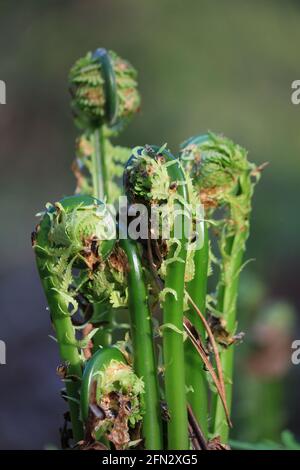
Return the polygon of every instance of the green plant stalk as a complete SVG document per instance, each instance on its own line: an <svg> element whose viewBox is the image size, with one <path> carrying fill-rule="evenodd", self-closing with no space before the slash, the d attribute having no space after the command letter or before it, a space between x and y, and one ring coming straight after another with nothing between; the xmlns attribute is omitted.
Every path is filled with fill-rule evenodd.
<svg viewBox="0 0 300 470"><path fill-rule="evenodd" d="M92 137L92 146L93 150L92 157L92 170L93 196L97 199L103 201L108 198L107 181L107 171L105 157L105 140L102 125L93 130ZM103 329L101 328L93 338L93 350L96 351L100 346L108 346L111 344L112 336L112 326L113 314L112 309L107 310L106 312L102 313L102 304L95 303L94 306L94 311L98 318L99 316L104 325Z"/></svg>
<svg viewBox="0 0 300 470"><path fill-rule="evenodd" d="M163 448L161 415L160 410L160 406L159 389L157 375L157 368L153 340L152 322L151 315L148 304L146 288L139 256L135 243L128 239L122 239L120 244L127 256L129 267L129 271L127 275L128 283L129 305L131 328L131 332L134 355L134 369L137 375L143 379L145 388L145 413L143 420L142 432L145 439L145 445L146 449L159 450Z"/></svg>
<svg viewBox="0 0 300 470"><path fill-rule="evenodd" d="M163 330L163 345L164 363L165 391L167 404L170 417L168 424L168 448L174 450L184 450L189 448L185 373L183 331L183 313L185 280L185 264L187 253L186 248L188 241L184 232L180 241L181 247L178 256L183 262L177 261L168 264L165 282L165 286L166 290L171 290L166 295L163 305L163 323L165 326ZM186 201L188 201L188 196L184 172L178 162L168 167L168 172L171 182L179 182L184 184L178 186L177 193ZM187 222L187 217L181 213L176 215L176 219L181 219L181 227L184 227ZM174 157L168 152L164 150L163 154L168 162L174 161ZM173 258L176 249L172 245L167 259ZM179 201L178 205L183 212L187 210L183 203ZM176 292L176 296L171 293L172 291Z"/></svg>
<svg viewBox="0 0 300 470"><path fill-rule="evenodd" d="M97 316L101 323L103 322L103 328L99 328L93 337L93 347L92 352L94 353L98 351L99 347L108 347L112 342L112 323L114 318L113 315L113 308L108 305L104 305L101 303L94 303L94 310ZM103 306L105 309L103 312Z"/></svg>
<svg viewBox="0 0 300 470"><path fill-rule="evenodd" d="M80 419L79 400L79 392L81 384L82 368L79 352L75 344L76 342L75 334L69 313L67 304L63 297L54 289L53 281L45 267L44 261L37 256L37 266L51 314L51 318L56 334L59 350L61 360L68 365L68 375L76 377L76 380L66 380L66 388L68 399L74 441L77 442L83 438L83 426Z"/></svg>
<svg viewBox="0 0 300 470"><path fill-rule="evenodd" d="M231 335L234 334L236 326L236 309L239 281L239 276L243 261L244 249L245 243L248 237L248 230L243 231L238 231L235 236L228 239L225 250L227 255L224 264L224 272L227 280L231 280L221 285L218 294L217 309L223 313L223 317L226 322L226 328ZM232 384L234 364L234 347L232 345L220 353L220 357L225 381L225 388L227 404L229 410L231 409L232 395ZM216 395L213 402L213 434L221 436L221 442L227 443L229 434L229 429L224 411L220 398Z"/></svg>
<svg viewBox="0 0 300 470"><path fill-rule="evenodd" d="M185 378L184 356L183 333L182 329L183 319L183 293L184 264L180 263L173 263L168 269L165 287L176 291L177 295L177 301L171 293L167 295L164 303L163 314L163 321L165 325L171 325L176 328L176 331L168 326L164 328L163 337L163 342L165 377L165 387L166 399L170 416L170 420L168 423L168 448L172 450L184 450L188 449L187 416ZM180 253L181 257L185 253Z"/></svg>
<svg viewBox="0 0 300 470"><path fill-rule="evenodd" d="M92 157L92 172L93 194L95 198L109 203L107 166L105 156L105 141L103 124L98 122L92 132L92 146L93 150ZM111 61L107 52L105 49L98 49L94 52L94 56L99 61L104 78L104 85L106 100L106 114L105 119L109 124L113 124L116 119L116 115L118 110L118 102L115 75ZM95 335L93 343L95 351L100 346L107 346L111 344L112 338L112 332L113 310L109 310L101 315L102 306L95 304L93 309L97 315L100 315L105 326Z"/></svg>
<svg viewBox="0 0 300 470"><path fill-rule="evenodd" d="M186 370L186 380L188 392L187 398L196 418L199 423L204 434L207 438L208 428L208 394L207 379L201 358L193 345L190 341L186 341L185 346ZM194 258L194 270L195 268L194 278L188 283L186 287L189 294L201 312L205 314L206 305L207 283L209 256L209 247L208 224L204 220L203 225L203 247L195 251ZM203 342L205 342L206 334L204 326L196 311L192 308L190 308L187 315L192 324L195 326ZM192 144L199 145L210 140L209 134L204 134L189 139L181 145L181 150L184 151L185 147ZM193 391L188 391L191 387ZM188 168L189 172L192 168Z"/></svg>
<svg viewBox="0 0 300 470"><path fill-rule="evenodd" d="M199 423L204 434L207 438L208 424L207 426L208 410L208 398L207 379L201 358L193 345L190 341L185 341L185 354L186 382L188 391L187 398L196 418ZM194 257L195 273L193 280L187 283L187 291L198 307L204 315L206 306L207 280L209 249L208 230L206 221L204 223L204 244L202 248L195 251ZM203 341L205 340L205 329L201 320L195 310L191 308L188 312L187 315L192 324L194 325Z"/></svg>
<svg viewBox="0 0 300 470"><path fill-rule="evenodd" d="M108 194L107 187L107 175L105 158L104 141L103 128L100 126L93 130L92 137L92 145L93 149L92 156L92 165L93 169L92 172L93 192L93 196L99 200L104 201Z"/></svg>

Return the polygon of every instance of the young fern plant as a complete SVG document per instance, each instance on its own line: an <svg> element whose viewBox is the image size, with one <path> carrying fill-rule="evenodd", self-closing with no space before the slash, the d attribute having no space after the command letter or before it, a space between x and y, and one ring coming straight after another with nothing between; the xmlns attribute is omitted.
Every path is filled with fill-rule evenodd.
<svg viewBox="0 0 300 470"><path fill-rule="evenodd" d="M126 192L131 203L140 202L145 204L149 211L156 205L159 211L162 205L166 210L167 224L171 237L166 241L163 233L158 242L154 240L156 247L156 253L161 260L161 265L159 271L155 273L155 277L163 279L164 283L160 296L163 312L163 324L161 328L163 339L164 373L164 384L166 401L170 418L168 422L168 449L185 449L189 448L185 381L184 354L183 312L184 306L185 266L187 255L187 248L189 235L181 234L181 238L176 238L175 227L190 228L191 219L186 178L179 162L165 147L146 146L135 148L125 170L125 180ZM150 228L148 243L151 243L151 237L153 233ZM156 269L150 259L151 269ZM148 245L148 249L152 250L152 247Z"/></svg>
<svg viewBox="0 0 300 470"><path fill-rule="evenodd" d="M122 176L123 170L122 166L128 159L130 155L130 150L125 148L113 146L109 140L109 136L116 136L125 126L139 109L140 103L140 97L137 89L136 72L128 62L117 56L114 52L98 48L94 53L90 53L85 57L76 62L70 73L71 88L73 95L72 106L76 113L79 125L85 129L85 133L79 141L77 159L75 167L79 184L79 191L85 190L97 197L113 204L121 193L115 181ZM131 324L131 333L134 349L140 352L134 355L134 366L136 371L144 379L146 393L145 397L147 413L144 418L143 427L147 448L160 449L162 445L158 390L150 314L147 304L146 293L138 254L134 246L130 241L122 240L120 245L126 253L129 269L128 275L129 305ZM94 350L100 345L109 345L109 339L101 333L94 337ZM83 169L88 169L89 179L83 177ZM109 321L111 313L102 317L102 321ZM96 307L96 313L101 311L101 305Z"/></svg>
<svg viewBox="0 0 300 470"><path fill-rule="evenodd" d="M122 174L122 166L128 159L130 155L130 150L122 147L114 147L108 138L118 135L137 112L140 105L140 96L137 90L136 72L129 62L125 61L112 51L100 48L77 61L72 68L69 75L70 89L72 96L71 106L75 115L75 122L85 133L78 139L77 148L77 157L73 165L73 169L77 180L77 192L84 194L89 194L101 200L112 204L116 202L120 194L117 183ZM114 317L112 308L104 311L101 305L94 305L95 314L101 319L104 328L94 337L94 348L110 344Z"/></svg>
<svg viewBox="0 0 300 470"><path fill-rule="evenodd" d="M84 437L78 404L81 382L83 359L80 354L80 349L87 347L88 339L78 340L76 336L76 327L72 322L72 317L78 310L77 298L80 296L92 303L108 302L116 288L119 295L126 296L125 287L128 292L132 334L134 349L134 368L145 385L145 406L146 414L143 421L143 434L148 448L160 449L162 445L159 401L155 359L152 338L151 316L147 304L146 292L139 257L135 246L128 240L120 241L127 258L120 258L118 263L126 263L122 278L118 269L115 274L112 262L120 253L113 236L115 232L114 221L105 204L88 196L72 196L64 199L58 203L49 206L37 230L34 240L34 246L39 272L51 312L51 317L56 333L62 361L66 364L67 371L66 380L67 396L69 401L73 433L76 441ZM124 285L126 278L129 284ZM94 335L98 329L93 329Z"/></svg>
<svg viewBox="0 0 300 470"><path fill-rule="evenodd" d="M207 217L213 219L215 213L219 212L213 223L218 227L218 241L220 260L219 264L220 270L217 292L217 301L212 313L212 328L222 348L220 355L222 368L226 383L225 388L227 404L230 410L232 398L233 360L233 346L236 329L236 303L238 292L239 275L242 269L246 241L249 235L249 219L254 186L259 177L260 172L255 165L248 162L246 151L228 139L214 134L196 137L186 143L184 150L184 157L187 162L193 161L190 171L192 179L206 210ZM215 394L212 404L212 425L211 432L216 436L220 436L222 442L227 444L229 428L224 409L219 396Z"/></svg>
<svg viewBox="0 0 300 470"><path fill-rule="evenodd" d="M99 49L76 62L70 73L72 104L76 123L83 132L77 141L76 158L73 168L77 181L76 195L47 206L33 236L33 244L39 273L48 303L62 362L59 368L63 372L74 440L78 449L128 449L132 447L151 449L224 449L228 440L229 412L232 390L233 344L236 340L236 303L239 275L242 268L246 241L249 234L249 218L254 185L260 176L260 169L249 163L245 151L224 137L208 134L190 139L183 144L177 159L165 147L147 146L130 149L114 146L109 139L117 135L138 110L140 102L135 71L130 64L111 51ZM142 203L147 210L147 219L138 236L133 236L119 213L118 227L108 205L116 203L121 190L118 184L122 176L131 211L136 203ZM207 279L210 266L217 258L211 247L211 225L215 231L219 249L219 277L215 304L207 293ZM113 317L114 309L127 307L130 320L130 335L114 345L113 328L119 326ZM162 336L163 364L157 364L153 328L154 314L162 312L162 325L156 330ZM217 389L209 409L209 374ZM204 212L198 211L200 201L204 207ZM213 441L207 441L210 432L214 437ZM167 402L162 408L161 397Z"/></svg>
<svg viewBox="0 0 300 470"><path fill-rule="evenodd" d="M78 60L71 69L69 78L72 97L71 106L75 115L75 123L85 131L86 145L83 155L90 157L90 161L87 165L90 173L93 196L109 203L113 202L115 186L111 188L110 182L115 175L110 172L116 168L111 163L115 155L121 152L119 148L115 153L112 147L107 141L109 136L117 136L138 110L140 105L140 97L137 89L136 72L128 62L122 59L113 52L102 49L98 49L92 53L90 51L85 57Z"/></svg>
<svg viewBox="0 0 300 470"><path fill-rule="evenodd" d="M97 275L96 263L101 271L100 265L112 251L114 240L104 240L104 232L111 224L111 218L105 206L97 203L92 197L74 196L62 200L54 205L49 205L33 235L33 246L36 256L38 270L50 310L51 320L55 330L60 352L60 356L66 370L66 387L73 433L76 442L83 437L83 432L78 403L82 372L82 359L80 351L86 345L77 339L75 326L72 322L72 317L78 310L78 295L84 292L87 296L95 294L92 287ZM93 243L97 248L97 255L93 257L91 249ZM75 276L72 272L76 267L79 273Z"/></svg>

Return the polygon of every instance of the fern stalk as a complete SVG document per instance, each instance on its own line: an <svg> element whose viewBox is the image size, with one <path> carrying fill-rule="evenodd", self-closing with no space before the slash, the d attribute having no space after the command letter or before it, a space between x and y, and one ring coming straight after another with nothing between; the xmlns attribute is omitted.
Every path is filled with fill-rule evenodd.
<svg viewBox="0 0 300 470"><path fill-rule="evenodd" d="M227 245L226 255L231 258L230 266L231 280L230 284L221 286L218 293L217 309L223 313L223 317L226 322L226 329L232 337L236 329L236 307L239 282L239 272L242 266L244 252L244 248L240 249L236 252L234 247L244 245L249 234L241 232L231 239ZM227 349L223 349L220 355L222 368L225 379L225 389L227 405L229 410L231 409L232 399L232 383L234 367L234 347L230 345ZM213 403L213 434L220 436L222 443L228 443L229 429L223 406L219 397L215 395Z"/></svg>
<svg viewBox="0 0 300 470"><path fill-rule="evenodd" d="M254 165L248 162L245 150L224 137L210 133L190 139L183 144L182 158L193 182L196 190L205 208L206 214L210 218L214 215L215 209L220 209L222 217L217 216L214 223L219 227L219 234L218 241L221 258L220 263L220 275L217 290L217 309L225 326L225 332L231 339L234 334L236 326L236 304L239 276L242 266L245 244L249 234L249 217L251 209L251 201L254 185L260 173ZM214 394L212 409L212 430L214 435L220 435L222 442L226 443L228 438L228 425L220 395ZM220 351L222 369L226 384L226 394L227 408L230 409L232 394L233 356L233 345Z"/></svg>
<svg viewBox="0 0 300 470"><path fill-rule="evenodd" d="M38 258L37 263L38 269L51 314L52 321L56 334L56 338L58 343L60 358L62 362L68 365L68 375L73 377L65 382L73 435L75 442L80 441L83 437L83 426L80 417L79 403L80 395L79 393L81 384L82 367L82 363L78 349L76 345L76 340L74 330L68 309L68 305L64 298L58 293L53 292L54 287L52 279L46 275L42 262Z"/></svg>
<svg viewBox="0 0 300 470"><path fill-rule="evenodd" d="M187 389L188 391L187 395L188 401L198 422L200 423L203 433L207 438L208 426L208 393L207 378L203 363L197 351L194 346L190 341L186 341L185 346L186 378ZM192 280L186 284L187 291L201 312L205 315L206 306L207 284L209 257L209 244L208 225L205 219L202 224L203 233L197 233L200 243L203 239L203 246L195 250L193 258L194 266L194 275ZM191 182L193 186L197 183L197 174L193 174L194 165L197 158L193 150L200 143L207 142L210 137L206 134L189 139L182 144L180 157L187 175L191 178ZM204 345L205 344L206 334L204 326L195 309L190 308L187 314L188 318L196 329ZM201 202L199 196L196 191L196 197L195 202L198 206Z"/></svg>
<svg viewBox="0 0 300 470"><path fill-rule="evenodd" d="M207 379L202 360L199 355L194 346L190 341L185 341L185 348L186 377L187 391L188 389L187 398L189 403L197 420L200 424L204 434L207 438L208 425L207 423L208 417L208 396ZM207 278L209 250L207 224L204 222L204 244L202 248L195 251L194 259L195 269L194 278L187 285L187 291L201 312L204 314L206 305ZM190 307L187 316L196 329L202 341L205 342L205 329L196 311Z"/></svg>
<svg viewBox="0 0 300 470"><path fill-rule="evenodd" d="M39 248L43 249L49 245L48 235L50 227L50 216L46 213L38 228L36 239L34 246L36 254L36 260L38 271L46 297L50 311L51 319L56 335L57 342L59 347L60 358L63 363L67 365L67 373L74 378L65 382L73 434L74 441L77 442L83 438L83 426L80 419L79 400L80 397L79 392L81 384L82 368L82 361L76 343L75 332L68 309L69 305L65 298L57 289L58 284L55 280L43 251Z"/></svg>
<svg viewBox="0 0 300 470"><path fill-rule="evenodd" d="M102 125L93 130L92 137L92 169L91 169L93 188L93 194L96 199L104 201L108 199L107 176L107 169L105 157L105 141ZM97 316L101 318L101 322L103 322L104 327L99 330L94 337L93 341L94 345L94 350L97 350L101 346L108 346L111 344L112 336L112 332L113 312L112 308L106 308L104 312L101 310L103 309L102 304L96 304L94 306L94 311Z"/></svg>
<svg viewBox="0 0 300 470"><path fill-rule="evenodd" d="M187 254L186 245L188 241L183 232L181 241L181 246L178 256L178 260L168 264L167 269L165 283L166 295L163 304L163 323L165 326L163 330L164 377L165 379L165 391L167 404L170 415L170 420L168 423L168 448L174 450L182 450L189 449L187 412L184 355L183 328L183 313L185 278L185 263ZM177 189L178 193L184 201L188 201L188 197L185 176L178 161L168 167L168 173L171 182L182 183ZM184 228L187 222L187 218L182 214L177 214L174 225L181 219L181 227ZM161 153L166 159L167 162L174 162L174 157L166 150ZM168 260L173 259L176 247L172 246L168 255ZM187 210L183 203L178 203L183 212ZM176 292L176 298L173 293Z"/></svg>
<svg viewBox="0 0 300 470"><path fill-rule="evenodd" d="M133 148L132 155L127 164L124 175L124 181L127 195L130 203L141 202L150 210L153 205L166 212L170 233L167 240L164 233L157 234L160 242L166 245L166 253L160 255L162 261L159 272L153 273L157 267L152 265L152 272L159 283L159 275L164 281L164 287L159 298L163 311L163 326L162 324L165 397L170 418L168 422L168 449L188 449L189 444L185 379L184 354L183 316L184 300L185 270L188 238L183 232L188 222L190 227L190 215L188 203L188 191L186 179L179 160L174 158L172 154L165 147L148 146ZM181 233L176 235L176 227L181 227Z"/></svg>
<svg viewBox="0 0 300 470"><path fill-rule="evenodd" d="M99 200L104 201L108 194L107 185L107 173L105 157L104 136L102 127L94 129L92 136L92 145L93 149L92 154L92 172L93 192L93 196Z"/></svg>
<svg viewBox="0 0 300 470"><path fill-rule="evenodd" d="M127 256L129 267L129 271L127 275L128 284L129 306L134 362L134 369L137 375L143 379L145 390L145 414L143 418L142 433L145 440L145 445L146 449L159 450L163 448L162 435L162 429L160 413L159 386L158 388L157 368L154 349L151 312L149 310L146 287L141 265L136 245L130 239L122 239L119 244L124 250Z"/></svg>
<svg viewBox="0 0 300 470"><path fill-rule="evenodd" d="M226 221L221 233L219 242L221 257L221 267L220 278L217 295L217 309L222 313L222 317L225 322L227 332L228 332L231 338L235 333L236 329L236 308L240 275L243 265L243 260L246 244L249 234L249 219L251 208L251 200L253 193L253 189L256 179L261 175L255 168L248 163L245 156L245 152L241 152L244 157L244 163L249 165L239 172L235 191L230 196L226 202L228 203L230 222ZM234 366L234 348L232 345L220 351L221 363L225 380L225 385L226 397L228 408L230 411L232 400L232 385ZM227 443L229 435L229 428L225 418L224 410L221 407L220 397L216 396L213 402L213 431L214 435L219 435L223 443Z"/></svg>

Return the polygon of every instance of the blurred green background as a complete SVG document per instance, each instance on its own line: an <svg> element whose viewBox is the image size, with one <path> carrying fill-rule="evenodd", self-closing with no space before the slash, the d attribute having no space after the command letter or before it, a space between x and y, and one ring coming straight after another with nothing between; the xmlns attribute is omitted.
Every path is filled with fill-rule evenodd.
<svg viewBox="0 0 300 470"><path fill-rule="evenodd" d="M57 395L59 382L55 375L57 360L56 346L46 337L51 331L44 300L36 273L30 243L30 233L35 223L34 214L42 209L45 203L74 192L74 180L69 168L74 154L74 140L77 133L70 114L67 78L69 69L76 59L99 46L110 48L133 63L139 72L140 88L143 100L141 112L118 142L130 146L148 143L167 143L175 153L180 142L192 135L211 130L223 133L247 148L251 159L257 163L270 162L256 190L247 258L256 258L246 269L243 276L240 315L250 334L238 351L240 358L236 382L240 399L235 400L236 421L233 436L254 441L263 437L277 439L282 428L290 428L300 438L300 406L297 395L300 367L290 365L290 343L300 337L298 314L300 306L299 284L300 272L299 222L298 215L300 157L300 106L291 104L291 83L300 77L298 46L300 42L300 3L295 0L252 1L182 0L124 0L6 1L0 0L0 78L7 84L7 105L0 105L0 187L1 221L0 241L2 262L0 267L1 311L0 338L7 342L7 365L0 367L0 448L41 448L48 443L58 444L57 423L62 422L61 413L64 408ZM266 399L259 403L262 392L258 389L265 379L255 373L253 393L248 397L241 386L253 371L247 365L257 347L253 322L259 322L258 315L279 301L285 303L279 316L283 322L278 331L288 336L283 351L286 367L277 379L280 407L270 412L274 419L265 435L255 431L273 392L266 392Z"/></svg>

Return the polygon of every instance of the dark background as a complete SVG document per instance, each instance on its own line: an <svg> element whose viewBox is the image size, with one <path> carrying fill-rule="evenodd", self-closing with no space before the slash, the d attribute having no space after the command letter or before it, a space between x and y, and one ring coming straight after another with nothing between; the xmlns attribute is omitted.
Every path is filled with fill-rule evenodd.
<svg viewBox="0 0 300 470"><path fill-rule="evenodd" d="M110 48L133 63L139 72L140 88L143 100L141 114L121 137L120 142L129 146L150 143L167 143L176 152L180 142L192 135L210 130L221 132L249 149L251 159L257 163L270 162L256 191L247 257L257 260L245 268L243 290L251 299L253 283L262 287L265 302L269 304L280 299L288 303L295 321L289 332L291 339L300 338L297 315L300 307L299 284L300 272L299 219L300 107L291 104L291 82L299 78L300 3L294 0L278 1L157 0L15 1L0 1L0 78L7 84L7 105L0 105L0 176L1 231L0 300L1 309L0 338L7 343L7 365L0 366L0 447L4 449L17 448L42 448L50 444L58 445L58 426L65 406L58 397L60 383L54 372L58 361L56 345L48 336L52 332L30 245L30 233L36 221L34 214L41 210L47 201L54 201L74 191L74 178L69 170L74 154L74 140L77 133L70 114L67 77L69 69L76 59L99 46ZM281 404L286 416L282 424L300 437L299 406L297 396L300 367L291 366L289 374L282 377L285 399ZM247 429L247 422L240 420L233 434L239 439L239 429ZM253 281L246 282L247 274Z"/></svg>

